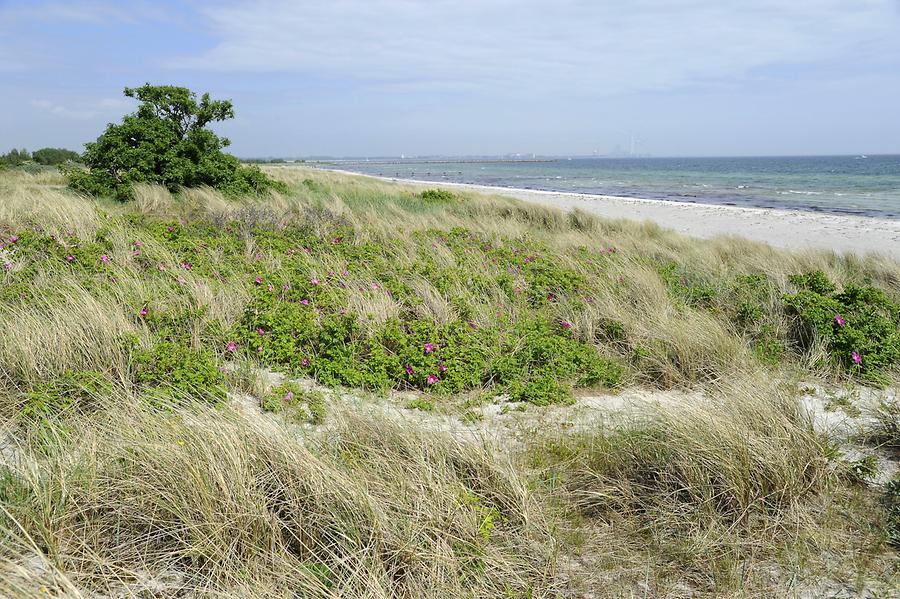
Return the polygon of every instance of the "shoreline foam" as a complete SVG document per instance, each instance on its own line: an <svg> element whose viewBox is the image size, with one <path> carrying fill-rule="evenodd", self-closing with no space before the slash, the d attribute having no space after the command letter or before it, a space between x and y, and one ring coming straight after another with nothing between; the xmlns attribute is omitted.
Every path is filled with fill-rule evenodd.
<svg viewBox="0 0 900 599"><path fill-rule="evenodd" d="M323 169L328 171L426 187L445 187L510 197L532 203L559 208L568 211L578 209L606 218L653 222L665 228L696 237L739 236L787 249L815 248L838 252L877 253L900 261L900 220L772 208L758 208L586 194L448 182L438 182L379 176L338 169Z"/></svg>

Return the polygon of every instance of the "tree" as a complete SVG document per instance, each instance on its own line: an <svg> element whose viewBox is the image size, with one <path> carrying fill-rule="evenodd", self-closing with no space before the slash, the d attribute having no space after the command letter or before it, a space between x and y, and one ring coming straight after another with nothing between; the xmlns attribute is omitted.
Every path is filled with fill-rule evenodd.
<svg viewBox="0 0 900 599"><path fill-rule="evenodd" d="M231 142L206 128L212 123L234 118L233 104L227 100L212 100L207 92L198 101L196 93L184 87L168 86L154 86L149 83L137 88L125 88L124 94L141 102L136 111L123 117L121 124L109 124L103 134L94 142L87 144L83 159L89 170L71 170L69 183L74 189L91 194L111 196L121 200L129 199L135 183L154 183L163 185L173 192L181 188L207 185L233 195L259 193L268 189L284 190L284 185L272 180L257 168L244 166L233 156L222 151Z"/></svg>
<svg viewBox="0 0 900 599"><path fill-rule="evenodd" d="M20 166L24 163L32 160L32 158L28 151L24 148L20 150L14 148L7 153L0 156L0 165L15 167Z"/></svg>
<svg viewBox="0 0 900 599"><path fill-rule="evenodd" d="M58 165L69 161L76 162L81 162L81 156L76 152L67 149L59 148L43 148L33 152L32 157L35 162L42 165Z"/></svg>

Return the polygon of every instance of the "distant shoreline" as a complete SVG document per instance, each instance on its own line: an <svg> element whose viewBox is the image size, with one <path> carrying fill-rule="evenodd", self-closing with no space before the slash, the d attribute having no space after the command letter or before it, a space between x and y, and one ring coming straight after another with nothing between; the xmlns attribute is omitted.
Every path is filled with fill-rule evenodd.
<svg viewBox="0 0 900 599"><path fill-rule="evenodd" d="M568 211L578 209L606 218L653 222L665 228L696 237L739 236L787 249L815 248L838 252L875 253L900 261L900 220L776 208L760 208L614 196L551 191L449 182L439 182L372 175L334 168L316 167L320 170L426 187L445 187L516 198L523 201L559 208Z"/></svg>

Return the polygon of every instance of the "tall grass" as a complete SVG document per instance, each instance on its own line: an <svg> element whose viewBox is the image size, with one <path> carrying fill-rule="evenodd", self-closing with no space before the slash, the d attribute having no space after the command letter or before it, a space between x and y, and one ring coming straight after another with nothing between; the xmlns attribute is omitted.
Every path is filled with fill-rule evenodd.
<svg viewBox="0 0 900 599"><path fill-rule="evenodd" d="M816 251L788 252L740 239L695 240L651 225L614 221L465 192L423 198L416 188L301 168L278 168L270 174L289 184L290 193L234 200L204 188L173 195L160 187L139 187L131 204L118 205L76 196L57 187L60 182L0 173L0 236L9 265L0 278L0 597L64 596L331 597L517 597L714 595L771 596L819 577L897 584L884 565L886 550L870 495L841 479L837 453L779 380L845 377L821 345L790 343L795 320L783 306L794 274L821 270L839 285L862 281L900 298L900 265L885 259ZM450 412L451 425L424 412L428 427L359 402L329 401L324 424L302 425L259 409L271 387L266 367L322 380L324 371L300 367L300 354L269 362L254 346L275 336L266 329L230 346L270 281L312 286L311 279L329 280L332 292L303 327L321 327L328 316L352 314L360 329L346 338L331 330L316 345L333 367L363 368L345 348L383 335L393 319L478 331L508 331L542 318L558 344L543 346L524 337L464 346L469 354L449 357L479 370L462 397L423 384L417 392L464 411L475 402L497 399L500 375L526 380L577 342L625 373L619 386L692 389L665 402L590 421L579 433L546 424L541 407L529 407L521 427L488 441L446 430L465 425ZM212 406L205 391L178 382L192 377L227 382L236 393ZM536 259L537 271L498 267L496 248ZM165 372L146 378L150 350L174 348ZM551 298L527 295L543 274L555 285ZM298 325L278 341L288 344L306 332ZM86 372L104 385L78 387ZM502 361L524 347L531 359ZM303 251L310 238L318 251Z"/></svg>

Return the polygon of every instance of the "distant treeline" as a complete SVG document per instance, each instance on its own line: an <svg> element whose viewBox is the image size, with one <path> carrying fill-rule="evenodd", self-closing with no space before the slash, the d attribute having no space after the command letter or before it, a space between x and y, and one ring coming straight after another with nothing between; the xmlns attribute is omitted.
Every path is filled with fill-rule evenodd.
<svg viewBox="0 0 900 599"><path fill-rule="evenodd" d="M307 160L291 160L280 158L247 158L245 159L241 159L242 162L252 164L273 164L296 163L303 163Z"/></svg>
<svg viewBox="0 0 900 599"><path fill-rule="evenodd" d="M81 154L67 149L59 148L42 148L31 153L24 149L13 149L5 154L0 154L0 166L13 167L22 166L29 163L33 163L50 166L62 164L68 161L77 162L81 162Z"/></svg>

